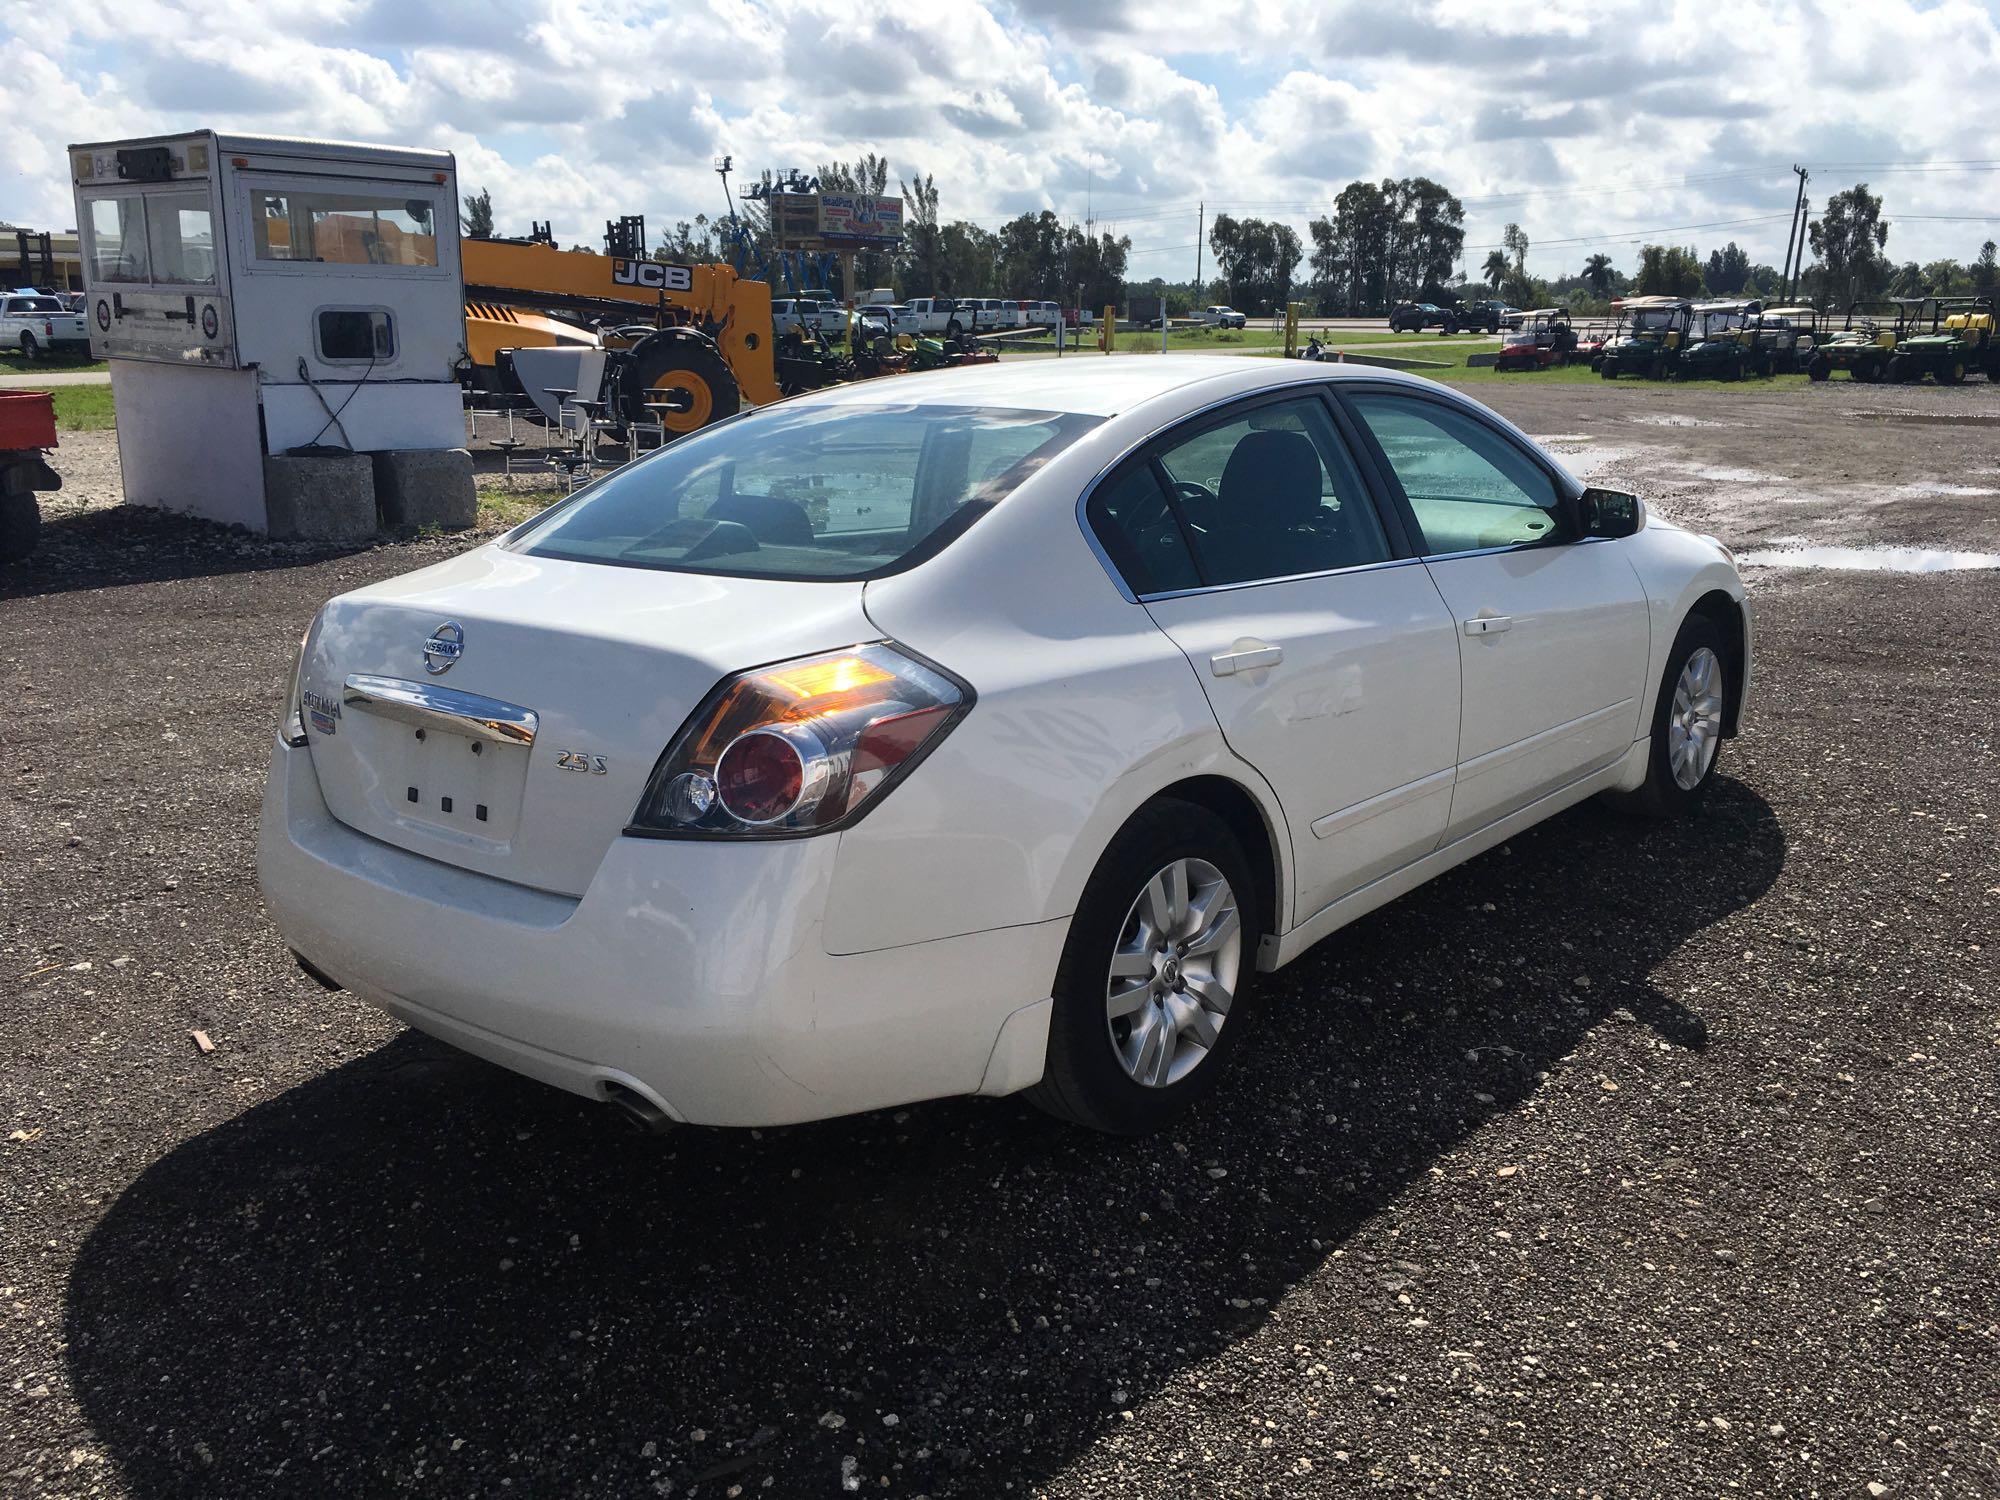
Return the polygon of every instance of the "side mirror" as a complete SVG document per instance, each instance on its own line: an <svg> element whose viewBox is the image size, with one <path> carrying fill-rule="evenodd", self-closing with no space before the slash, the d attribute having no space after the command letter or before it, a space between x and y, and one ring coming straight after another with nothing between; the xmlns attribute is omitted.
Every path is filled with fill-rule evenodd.
<svg viewBox="0 0 2000 1500"><path fill-rule="evenodd" d="M1620 538L1635 534L1640 528L1643 518L1643 504L1637 496L1627 492L1592 487L1586 489L1578 500L1583 536L1595 538Z"/></svg>

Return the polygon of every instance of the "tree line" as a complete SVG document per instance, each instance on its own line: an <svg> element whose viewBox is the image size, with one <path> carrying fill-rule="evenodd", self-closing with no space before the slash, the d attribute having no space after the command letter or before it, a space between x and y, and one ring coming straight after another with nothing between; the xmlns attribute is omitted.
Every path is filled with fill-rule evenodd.
<svg viewBox="0 0 2000 1500"><path fill-rule="evenodd" d="M902 249L856 255L854 296L887 285L900 297L989 295L1052 300L1082 307L1123 306L1135 295L1161 296L1176 316L1213 301L1264 316L1295 300L1324 316L1380 316L1400 301L1455 302L1492 296L1518 307L1563 305L1582 313L1601 312L1615 296L1650 295L1772 298L1785 292L1780 268L1757 262L1733 241L1702 256L1693 247L1646 244L1631 275L1618 270L1604 252L1588 255L1577 272L1544 280L1526 269L1530 240L1520 225L1509 223L1471 281L1459 269L1464 252L1463 204L1449 189L1426 177L1349 182L1326 214L1309 219L1306 239L1282 221L1217 214L1207 228L1205 247L1215 274L1199 282L1128 281L1129 237L1088 231L1045 210L1024 212L993 230L967 219L944 220L934 175L895 179L905 209ZM1799 299L1834 309L1879 298L2000 293L1995 242L1987 239L1971 261L1894 262L1887 253L1890 226L1880 197L1862 183L1832 195L1807 228L1812 261L1794 284ZM739 200L735 227L702 214L676 221L654 252L661 259L697 262L734 259L742 240L759 261L776 249L768 209L760 197ZM888 196L892 173L888 159L871 151L850 162L826 162L817 171L822 191ZM494 205L484 189L465 200L464 229L469 237L492 236ZM836 265L831 290L846 296Z"/></svg>

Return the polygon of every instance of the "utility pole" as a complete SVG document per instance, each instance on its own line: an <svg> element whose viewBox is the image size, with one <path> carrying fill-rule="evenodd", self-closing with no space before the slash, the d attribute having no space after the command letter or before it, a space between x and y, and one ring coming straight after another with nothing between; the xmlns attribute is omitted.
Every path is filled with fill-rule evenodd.
<svg viewBox="0 0 2000 1500"><path fill-rule="evenodd" d="M1797 271L1803 268L1795 266L1794 247L1799 237L1799 227L1805 204L1805 192L1808 174L1804 168L1795 164L1792 169L1799 179L1792 221L1788 232L1787 253L1782 277L1787 301Z"/></svg>
<svg viewBox="0 0 2000 1500"><path fill-rule="evenodd" d="M1797 254L1795 260L1794 278L1799 288L1803 288L1803 265L1808 243L1809 219L1809 198L1801 204L1797 236ZM1794 294L1793 290L1788 288L1788 301Z"/></svg>
<svg viewBox="0 0 2000 1500"><path fill-rule="evenodd" d="M1197 256L1192 297L1195 304L1199 304L1202 295L1201 274L1203 239L1205 228L1205 201L1198 201L1198 221L1196 247Z"/></svg>

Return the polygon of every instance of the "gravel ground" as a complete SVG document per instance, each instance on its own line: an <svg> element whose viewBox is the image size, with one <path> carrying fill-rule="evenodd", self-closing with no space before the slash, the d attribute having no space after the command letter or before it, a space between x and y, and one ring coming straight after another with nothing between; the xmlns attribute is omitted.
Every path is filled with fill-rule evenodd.
<svg viewBox="0 0 2000 1500"><path fill-rule="evenodd" d="M1070 1132L1013 1101L955 1101L788 1131L628 1136L607 1112L461 1057L300 976L262 918L254 878L255 817L270 730L295 635L320 598L462 546L430 538L332 557L251 543L169 519L106 509L55 520L33 565L0 578L0 1483L5 1495L930 1495L2000 1495L2000 999L1993 978L2000 576L1754 572L1761 645L1753 716L1701 818L1660 829L1581 807L1361 922L1267 983L1233 1082L1172 1137L1119 1143ZM1774 535L1991 547L1995 500L2000 462L1992 392L1816 390L1789 402L1737 392L1519 385L1489 397L1590 472L1630 481L1734 543ZM1957 418L1945 427L1864 416L1897 404Z"/></svg>

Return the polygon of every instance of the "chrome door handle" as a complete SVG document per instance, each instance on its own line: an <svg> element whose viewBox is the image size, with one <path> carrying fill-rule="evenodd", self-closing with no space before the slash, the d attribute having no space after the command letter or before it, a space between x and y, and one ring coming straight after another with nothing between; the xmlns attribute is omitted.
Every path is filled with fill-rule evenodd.
<svg viewBox="0 0 2000 1500"><path fill-rule="evenodd" d="M1511 617L1484 614L1466 619L1462 623L1464 633L1468 636L1476 636L1503 633L1511 628L1512 622Z"/></svg>
<svg viewBox="0 0 2000 1500"><path fill-rule="evenodd" d="M1213 675L1220 677L1277 665L1283 658L1282 647L1258 641L1244 640L1237 643L1235 650L1210 656Z"/></svg>

